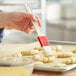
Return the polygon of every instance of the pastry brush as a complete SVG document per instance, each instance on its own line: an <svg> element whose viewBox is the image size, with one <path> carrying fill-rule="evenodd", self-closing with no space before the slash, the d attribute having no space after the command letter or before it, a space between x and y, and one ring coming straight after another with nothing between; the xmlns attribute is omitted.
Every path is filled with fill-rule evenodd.
<svg viewBox="0 0 76 76"><path fill-rule="evenodd" d="M37 33L38 37L37 37L39 42L41 46L41 48L42 46L46 54L53 54L53 52L48 41L46 36L42 31L40 26L38 25L40 25L39 21L34 22L33 20L32 22L33 24ZM26 12L31 13L29 14L33 14L31 7L28 5L24 6L26 7Z"/></svg>

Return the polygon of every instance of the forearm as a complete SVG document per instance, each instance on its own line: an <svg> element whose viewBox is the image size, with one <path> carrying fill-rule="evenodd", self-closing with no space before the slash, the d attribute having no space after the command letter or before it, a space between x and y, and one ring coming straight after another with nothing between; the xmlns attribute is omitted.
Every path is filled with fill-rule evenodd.
<svg viewBox="0 0 76 76"><path fill-rule="evenodd" d="M6 27L7 26L7 22L6 17L7 17L5 12L0 12L0 28Z"/></svg>

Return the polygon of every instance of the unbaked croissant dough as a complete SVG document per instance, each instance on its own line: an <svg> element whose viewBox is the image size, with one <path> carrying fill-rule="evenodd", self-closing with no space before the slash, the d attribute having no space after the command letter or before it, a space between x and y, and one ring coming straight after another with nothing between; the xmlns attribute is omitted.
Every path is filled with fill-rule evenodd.
<svg viewBox="0 0 76 76"><path fill-rule="evenodd" d="M44 63L48 63L48 58L46 57L44 57L43 60Z"/></svg>
<svg viewBox="0 0 76 76"><path fill-rule="evenodd" d="M53 56L51 57L43 57L43 63L47 63L55 61L55 57Z"/></svg>
<svg viewBox="0 0 76 76"><path fill-rule="evenodd" d="M37 66L41 66L45 63L37 61L36 61L35 64Z"/></svg>
<svg viewBox="0 0 76 76"><path fill-rule="evenodd" d="M74 53L76 53L76 49L75 49L71 51Z"/></svg>
<svg viewBox="0 0 76 76"><path fill-rule="evenodd" d="M34 50L33 49L24 51L21 52L22 56L30 55L34 55L39 53L39 51L38 50Z"/></svg>
<svg viewBox="0 0 76 76"><path fill-rule="evenodd" d="M11 56L15 57L22 57L22 54L18 53L16 53Z"/></svg>
<svg viewBox="0 0 76 76"><path fill-rule="evenodd" d="M57 58L65 58L72 57L73 53L71 52L60 52L58 53L57 54Z"/></svg>
<svg viewBox="0 0 76 76"><path fill-rule="evenodd" d="M30 54L28 50L24 51L21 52L22 56L28 56Z"/></svg>
<svg viewBox="0 0 76 76"><path fill-rule="evenodd" d="M43 56L39 54L35 54L37 55L33 55L33 59L36 61L43 61Z"/></svg>
<svg viewBox="0 0 76 76"><path fill-rule="evenodd" d="M62 46L60 45L56 45L56 51L61 51L62 50Z"/></svg>
<svg viewBox="0 0 76 76"><path fill-rule="evenodd" d="M29 57L30 55L31 57L35 62L35 66L44 66L44 68L46 64L48 67L52 66L56 68L66 67L67 66L72 64L76 64L76 59L71 57L75 57L72 55L75 55L76 51L76 49L69 51L63 49L61 45L53 45L53 48L51 45L53 53L50 52L49 54L46 54L43 48L36 48L28 50L25 50L20 53L17 53L16 55L16 53L11 56L20 57L25 56Z"/></svg>
<svg viewBox="0 0 76 76"><path fill-rule="evenodd" d="M52 57L48 57L48 62L52 62L55 61L56 58L53 56Z"/></svg>
<svg viewBox="0 0 76 76"><path fill-rule="evenodd" d="M71 64L75 64L76 62L76 58L69 58L66 60L62 62L66 64L68 65Z"/></svg>

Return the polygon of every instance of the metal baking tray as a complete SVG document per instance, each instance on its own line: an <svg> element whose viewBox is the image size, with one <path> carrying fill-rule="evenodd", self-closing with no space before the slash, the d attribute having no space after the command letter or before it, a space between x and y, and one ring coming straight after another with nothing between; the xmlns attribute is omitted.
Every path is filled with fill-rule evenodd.
<svg viewBox="0 0 76 76"><path fill-rule="evenodd" d="M43 67L38 67L36 65L34 69L37 70L49 71L58 72L65 72L73 69L76 68L76 64L72 64L72 65L67 66L69 67L59 68L55 68Z"/></svg>
<svg viewBox="0 0 76 76"><path fill-rule="evenodd" d="M76 68L76 64L73 64L66 67L62 68L56 68L50 67L52 68L48 67L42 67L44 66L40 67L41 66L35 66L35 69L38 70L50 71L57 72L61 72L62 73L73 69ZM52 45L71 45L69 46L73 45L71 46L76 46L76 42L63 41L57 41L49 40L49 43Z"/></svg>
<svg viewBox="0 0 76 76"><path fill-rule="evenodd" d="M50 44L62 45L76 45L76 42L72 42L66 41L58 41L52 40L48 40Z"/></svg>
<svg viewBox="0 0 76 76"><path fill-rule="evenodd" d="M34 42L36 43L26 44L0 44L0 56L11 56L16 53L20 53L23 49L24 50L32 48L39 47L40 48L39 42ZM74 65L70 65L66 67L62 68L58 68L46 67L41 66L43 67L34 66L36 67L33 69L40 70L50 71L61 72L62 73L70 70L76 68L76 64L72 64ZM69 47L72 46L74 46L75 49L76 45L76 42L72 42L62 41L55 41L49 40L50 45L60 45L64 46L65 45L69 45ZM31 47L28 47L29 46ZM8 51L8 52L7 53L7 51Z"/></svg>

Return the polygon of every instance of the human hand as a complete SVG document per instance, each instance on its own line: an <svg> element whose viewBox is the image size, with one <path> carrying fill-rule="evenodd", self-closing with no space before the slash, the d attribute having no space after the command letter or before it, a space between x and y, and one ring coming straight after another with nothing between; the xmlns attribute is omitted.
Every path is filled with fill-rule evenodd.
<svg viewBox="0 0 76 76"><path fill-rule="evenodd" d="M0 25L4 26L5 28L7 26L18 30L23 31L27 33L29 33L33 31L34 29L34 25L33 27L32 21L34 21L34 22L38 20L39 21L37 16L36 16L32 14L27 13L23 11L18 11L16 12L1 12L0 15ZM35 17L37 18L34 18Z"/></svg>

